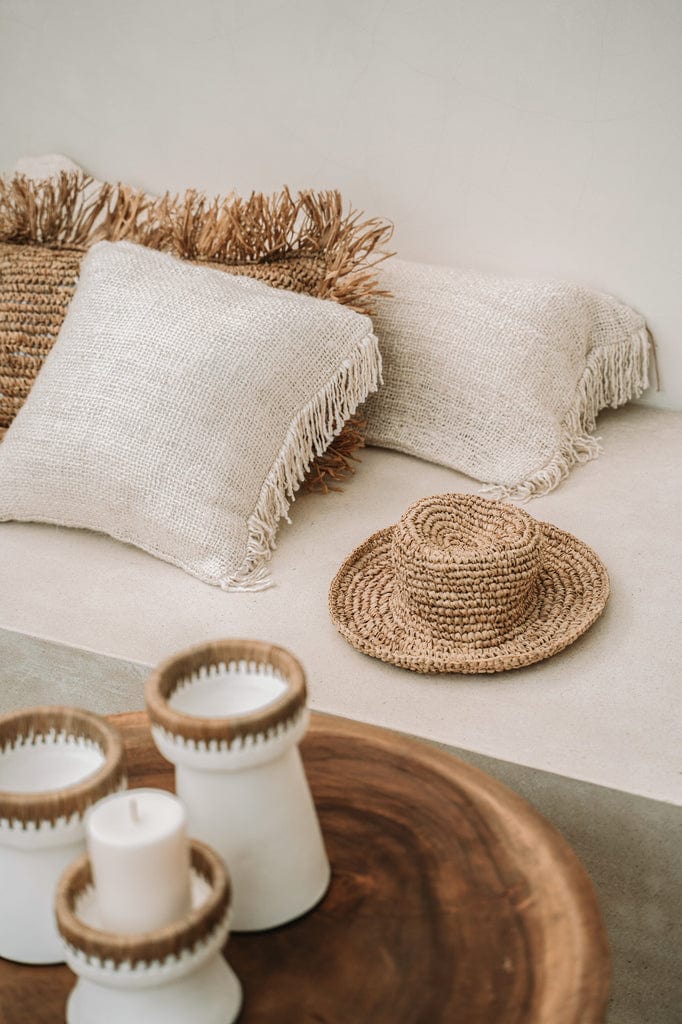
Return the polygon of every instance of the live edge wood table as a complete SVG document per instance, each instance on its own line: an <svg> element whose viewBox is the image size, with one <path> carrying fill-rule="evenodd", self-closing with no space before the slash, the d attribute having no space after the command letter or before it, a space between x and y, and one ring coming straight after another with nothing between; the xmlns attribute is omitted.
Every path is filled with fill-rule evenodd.
<svg viewBox="0 0 682 1024"><path fill-rule="evenodd" d="M332 717L315 715L301 750L330 855L334 875L327 896L313 912L286 926L265 933L231 935L225 952L242 982L245 998L239 1024L589 1024L603 1021L609 988L609 958L603 925L591 883L569 845L527 803L483 773L454 758L396 734ZM65 1004L74 979L67 967L24 967L0 960L0 1023L7 1024L57 1024L65 1019ZM144 714L114 716L126 739L130 785L173 789L172 769L154 749Z"/></svg>

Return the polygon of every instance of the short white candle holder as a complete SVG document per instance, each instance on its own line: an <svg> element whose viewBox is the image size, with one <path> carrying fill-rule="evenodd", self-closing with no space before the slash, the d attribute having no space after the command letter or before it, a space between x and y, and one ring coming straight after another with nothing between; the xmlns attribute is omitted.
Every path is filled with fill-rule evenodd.
<svg viewBox="0 0 682 1024"><path fill-rule="evenodd" d="M85 850L84 814L95 802L125 786L124 749L120 733L104 719L78 709L41 707L0 716L0 957L28 964L62 963L63 951L54 920L54 904L57 882L65 867Z"/></svg>
<svg viewBox="0 0 682 1024"><path fill-rule="evenodd" d="M149 678L146 689L146 702L154 739L161 754L175 765L175 790L187 807L189 832L217 850L226 861L234 886L233 927L236 932L269 929L299 917L319 902L329 886L330 868L316 812L297 746L308 726L305 677L300 663L287 650L255 641L227 640L193 648L166 661Z"/></svg>
<svg viewBox="0 0 682 1024"><path fill-rule="evenodd" d="M243 1001L240 983L221 953L228 936L231 895L230 881L221 858L201 842L191 842L192 887L192 908L185 916L165 927L145 933L121 934L101 929L90 859L85 855L68 868L59 882L56 904L56 916L66 961L78 979L67 1003L67 1024L142 1024L230 1024L237 1019Z"/></svg>

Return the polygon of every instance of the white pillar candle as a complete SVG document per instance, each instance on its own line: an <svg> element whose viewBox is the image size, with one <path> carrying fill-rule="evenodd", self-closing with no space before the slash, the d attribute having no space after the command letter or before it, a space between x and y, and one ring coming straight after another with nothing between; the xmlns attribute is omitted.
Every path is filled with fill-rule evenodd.
<svg viewBox="0 0 682 1024"><path fill-rule="evenodd" d="M97 804L86 818L86 836L97 899L99 922L102 928L120 934L146 932L171 924L186 914L191 906L190 871L190 854L185 808L177 798L162 790L137 789L108 797Z"/></svg>

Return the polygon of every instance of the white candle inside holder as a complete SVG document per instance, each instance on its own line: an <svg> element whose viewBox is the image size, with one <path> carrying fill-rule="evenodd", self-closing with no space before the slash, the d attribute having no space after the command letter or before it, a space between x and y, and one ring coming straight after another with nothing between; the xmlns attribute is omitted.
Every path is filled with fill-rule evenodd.
<svg viewBox="0 0 682 1024"><path fill-rule="evenodd" d="M102 928L120 934L146 932L171 924L186 914L191 907L190 852L185 808L177 798L163 790L137 789L107 797L94 807L86 819L87 846L91 862L96 893L99 923Z"/></svg>

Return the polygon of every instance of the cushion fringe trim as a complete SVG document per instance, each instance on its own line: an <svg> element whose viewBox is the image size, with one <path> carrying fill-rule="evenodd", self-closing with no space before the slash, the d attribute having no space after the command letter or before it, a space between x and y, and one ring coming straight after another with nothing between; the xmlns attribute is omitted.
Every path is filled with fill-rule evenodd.
<svg viewBox="0 0 682 1024"><path fill-rule="evenodd" d="M289 522L288 512L296 491L302 484L314 456L319 456L329 445L358 406L382 383L380 354L376 335L369 333L362 338L331 380L299 412L291 424L281 448L262 486L255 509L248 521L247 557L239 570L218 582L222 589L232 591L260 591L271 586L272 582L267 564L275 547L275 536L279 520L284 517Z"/></svg>
<svg viewBox="0 0 682 1024"><path fill-rule="evenodd" d="M53 178L35 181L22 175L0 180L0 241L21 244L36 244L52 247L85 249L101 239L113 241L126 239L143 243L159 233L152 212L156 206L156 202L142 192L120 184L116 186L97 182L91 177L80 172L63 171Z"/></svg>
<svg viewBox="0 0 682 1024"><path fill-rule="evenodd" d="M492 499L524 501L548 493L567 477L573 466L593 460L603 451L598 438L593 435L599 411L607 407L616 408L641 395L649 384L649 362L653 341L643 320L640 326L626 339L619 343L594 347L589 353L585 370L578 384L574 401L562 424L562 440L558 451L546 465L526 480L511 486L491 483L484 486L481 491Z"/></svg>

